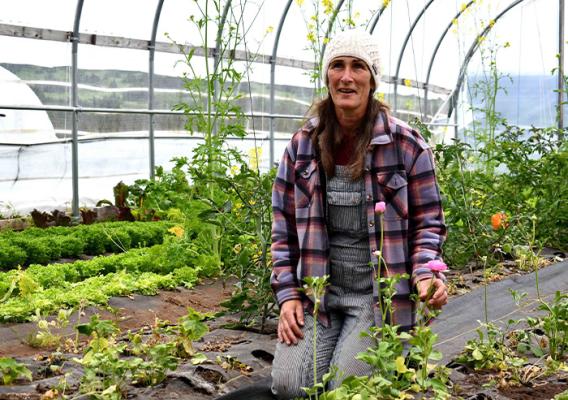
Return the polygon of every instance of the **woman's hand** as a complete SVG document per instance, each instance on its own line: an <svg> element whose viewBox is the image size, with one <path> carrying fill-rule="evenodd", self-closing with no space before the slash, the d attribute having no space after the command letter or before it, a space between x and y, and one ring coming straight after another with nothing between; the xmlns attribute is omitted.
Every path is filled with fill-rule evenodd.
<svg viewBox="0 0 568 400"><path fill-rule="evenodd" d="M303 339L302 327L304 326L304 312L301 300L288 300L282 304L278 326L278 340L287 344L288 345L297 344L300 339Z"/></svg>
<svg viewBox="0 0 568 400"><path fill-rule="evenodd" d="M447 291L447 287L441 279L437 278L432 279L428 278L417 282L417 287L419 299L422 301L426 301L430 297L427 304L429 308L439 309L447 303L448 298ZM429 297L429 292L432 293Z"/></svg>

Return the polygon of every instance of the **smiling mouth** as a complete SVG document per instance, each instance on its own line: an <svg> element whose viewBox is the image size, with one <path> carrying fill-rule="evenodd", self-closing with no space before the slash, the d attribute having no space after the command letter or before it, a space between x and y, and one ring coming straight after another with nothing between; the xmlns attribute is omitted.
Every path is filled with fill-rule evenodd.
<svg viewBox="0 0 568 400"><path fill-rule="evenodd" d="M357 92L353 89L343 88L341 88L337 90L339 93L346 94L354 94Z"/></svg>

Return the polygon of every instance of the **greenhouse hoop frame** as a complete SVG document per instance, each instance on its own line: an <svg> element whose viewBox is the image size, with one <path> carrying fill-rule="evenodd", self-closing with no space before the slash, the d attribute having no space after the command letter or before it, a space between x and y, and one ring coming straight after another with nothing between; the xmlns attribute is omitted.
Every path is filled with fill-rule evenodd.
<svg viewBox="0 0 568 400"><path fill-rule="evenodd" d="M216 35L216 47L209 48L206 55L200 47L156 41L158 27L165 0L158 0L154 14L150 39L144 40L118 36L81 33L80 26L83 10L84 0L77 0L72 31L57 30L10 24L0 24L0 36L8 36L71 43L71 105L67 107L61 106L31 106L0 104L0 109L49 111L57 111L72 113L72 212L75 217L79 217L78 134L78 114L84 113L148 114L149 122L148 132L149 150L149 176L153 180L155 167L155 148L154 115L184 115L183 112L154 109L154 76L155 52L179 54L184 51L194 51L197 56L212 58L216 66L220 61L220 54L217 50L220 46L222 31L232 0L227 1L222 12L221 23ZM148 50L148 109L128 109L81 107L78 100L78 64L77 60L79 44L140 50ZM455 123L437 123L429 120L426 125L436 126L443 125L458 128L456 107L469 62L479 48L479 39L488 33L498 20L524 0L514 0L494 18L475 39L463 59L455 87L451 90L430 84L431 73L440 47L453 23L461 17L475 1L471 0L460 9L447 26L439 38L430 57L425 82L400 77L401 66L406 49L417 25L427 13L428 8L434 4L436 0L428 0L422 7L408 29L397 57L396 70L393 76L382 76L381 81L393 85L394 93L393 112L398 113L406 113L398 108L398 86L403 84L423 91L423 101L424 109L420 108L420 116L424 117L428 115L428 96L431 91L448 97L448 118L454 115ZM275 89L276 65L307 70L316 68L314 62L282 57L278 57L280 38L293 0L286 0L276 31L271 55L255 54L240 50L231 51L231 57L238 61L250 61L253 56L256 64L270 64L270 92L268 113L244 113L248 117L257 117L268 118L271 124L268 137L270 146L269 165L273 165L275 159L274 148L274 123L276 119L304 119L306 115L275 114ZM563 63L564 59L564 0L558 0L558 79L557 83L558 127L562 129L564 122L564 111L562 106L564 99ZM372 34L391 2L384 2L371 18L368 31ZM335 6L325 34L326 39L330 36L337 16L346 2L341 0ZM326 48L324 39L321 55Z"/></svg>

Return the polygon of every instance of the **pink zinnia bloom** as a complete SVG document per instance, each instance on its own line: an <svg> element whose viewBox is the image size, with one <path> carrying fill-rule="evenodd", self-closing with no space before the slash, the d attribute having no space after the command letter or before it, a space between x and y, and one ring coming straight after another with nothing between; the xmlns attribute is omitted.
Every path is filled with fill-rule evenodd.
<svg viewBox="0 0 568 400"><path fill-rule="evenodd" d="M385 202L381 201L375 204L375 208L374 209L375 213L379 214L383 214L384 213L386 209L386 205Z"/></svg>
<svg viewBox="0 0 568 400"><path fill-rule="evenodd" d="M439 260L430 260L426 265L426 267L430 269L433 272L442 272L447 270L448 268L446 264L443 261Z"/></svg>

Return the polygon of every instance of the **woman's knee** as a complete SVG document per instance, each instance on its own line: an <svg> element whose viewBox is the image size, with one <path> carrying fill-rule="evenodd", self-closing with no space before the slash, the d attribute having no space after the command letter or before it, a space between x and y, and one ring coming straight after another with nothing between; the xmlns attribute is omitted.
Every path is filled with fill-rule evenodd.
<svg viewBox="0 0 568 400"><path fill-rule="evenodd" d="M305 396L305 391L301 388L307 385L304 383L305 371L285 369L272 369L272 393L279 399L292 399Z"/></svg>

